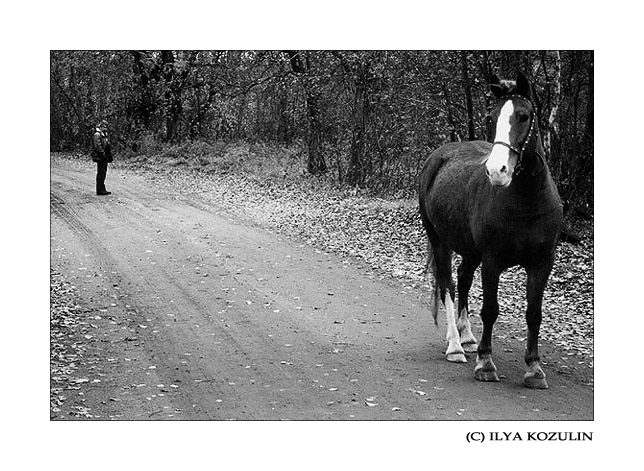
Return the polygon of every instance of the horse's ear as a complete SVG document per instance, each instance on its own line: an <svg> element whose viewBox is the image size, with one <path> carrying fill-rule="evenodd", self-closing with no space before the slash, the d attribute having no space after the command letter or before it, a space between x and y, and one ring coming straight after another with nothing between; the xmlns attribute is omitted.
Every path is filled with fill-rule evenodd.
<svg viewBox="0 0 644 471"><path fill-rule="evenodd" d="M528 80L524 74L520 70L517 74L516 85L516 92L517 94L530 99L531 94L530 93L530 84Z"/></svg>
<svg viewBox="0 0 644 471"><path fill-rule="evenodd" d="M506 91L505 87L501 84L500 80L497 76L496 74L495 74L490 77L489 82L490 90L498 99L506 93Z"/></svg>

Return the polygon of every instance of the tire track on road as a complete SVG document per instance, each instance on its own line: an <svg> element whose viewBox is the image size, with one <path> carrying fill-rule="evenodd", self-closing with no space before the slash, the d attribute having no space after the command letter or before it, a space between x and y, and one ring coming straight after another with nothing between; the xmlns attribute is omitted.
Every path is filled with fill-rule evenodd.
<svg viewBox="0 0 644 471"><path fill-rule="evenodd" d="M112 357L133 357L138 365L119 363L113 374L117 385L130 384L128 391L122 391L123 402L102 406L127 418L259 419L349 419L568 418L593 415L578 398L579 388L565 378L553 378L551 392L540 394L518 388L522 368L513 355L498 353L498 365L509 378L497 384L474 383L470 364L463 367L447 364L442 357L442 338L413 294L400 294L400 288L374 278L330 254L315 253L314 248L284 239L250 224L222 216L223 209L212 206L196 194L193 199L159 192L140 178L116 173L110 198L91 197L85 189L92 181L93 174L53 169L51 214L74 262L92 262L106 277L88 281L86 294L90 307L97 305L93 298L116 296L119 305L107 308L117 327L104 324ZM156 404L158 397L150 402L150 384L176 385ZM123 336L132 334L136 341L123 341ZM133 383L148 383L138 390ZM63 235L58 220L66 227Z"/></svg>

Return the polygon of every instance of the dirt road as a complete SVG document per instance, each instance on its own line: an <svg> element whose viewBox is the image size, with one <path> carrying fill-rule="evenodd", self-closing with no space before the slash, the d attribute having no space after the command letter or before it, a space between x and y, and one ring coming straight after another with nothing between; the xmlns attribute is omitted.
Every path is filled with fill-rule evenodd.
<svg viewBox="0 0 644 471"><path fill-rule="evenodd" d="M436 328L416 292L376 278L358 265L233 218L200 198L171 196L157 192L143 177L110 168L108 180L112 196L96 197L93 192L94 172L58 165L51 168L51 265L77 287L80 303L94 330L86 339L96 362L78 366L79 388L68 391L71 401L81 398L97 419L178 420L383 419L512 420L593 419L593 390L572 375L560 375L546 365L550 390L535 391L522 388L523 345L495 340L495 361L502 379L500 383L480 384L473 379L473 358L466 364L450 364L443 359L444 327ZM480 335L480 322L474 321L475 334Z"/></svg>

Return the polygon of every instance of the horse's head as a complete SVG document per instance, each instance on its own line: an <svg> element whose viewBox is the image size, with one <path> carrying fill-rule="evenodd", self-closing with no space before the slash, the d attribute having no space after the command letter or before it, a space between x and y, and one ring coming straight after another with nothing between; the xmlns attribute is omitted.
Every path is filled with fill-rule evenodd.
<svg viewBox="0 0 644 471"><path fill-rule="evenodd" d="M490 154L485 163L487 175L492 185L509 186L520 165L521 158L532 133L535 119L535 112L530 97L530 84L525 76L519 71L516 81L499 80L497 76L493 76L490 82L490 90L497 97L498 101L489 116L493 137L493 146Z"/></svg>

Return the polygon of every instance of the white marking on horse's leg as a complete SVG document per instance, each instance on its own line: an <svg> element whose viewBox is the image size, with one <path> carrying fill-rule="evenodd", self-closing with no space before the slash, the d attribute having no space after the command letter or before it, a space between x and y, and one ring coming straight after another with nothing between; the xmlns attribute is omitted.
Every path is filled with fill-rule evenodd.
<svg viewBox="0 0 644 471"><path fill-rule="evenodd" d="M504 146L498 144L493 146L492 150L485 163L491 184L506 186L511 182L510 161L510 149ZM510 121L511 117L514 112L514 107L512 100L508 100L501 108L496 127L494 141L499 141L510 145L510 134L511 126Z"/></svg>
<svg viewBox="0 0 644 471"><path fill-rule="evenodd" d="M468 362L464 354L465 353L461 345L459 334L456 323L456 314L453 301L448 290L445 295L445 302L447 326L446 338L448 345L446 352L446 357L449 362Z"/></svg>
<svg viewBox="0 0 644 471"><path fill-rule="evenodd" d="M471 325L469 319L469 314L465 308L463 308L460 313L459 318L457 322L457 328L460 335L460 341L461 345L465 352L470 353L476 352L478 348L478 343L476 338L471 330Z"/></svg>
<svg viewBox="0 0 644 471"><path fill-rule="evenodd" d="M527 370L524 376L524 385L529 388L540 389L547 389L548 387L545 376L544 372L540 366L539 361L535 361L527 366Z"/></svg>

